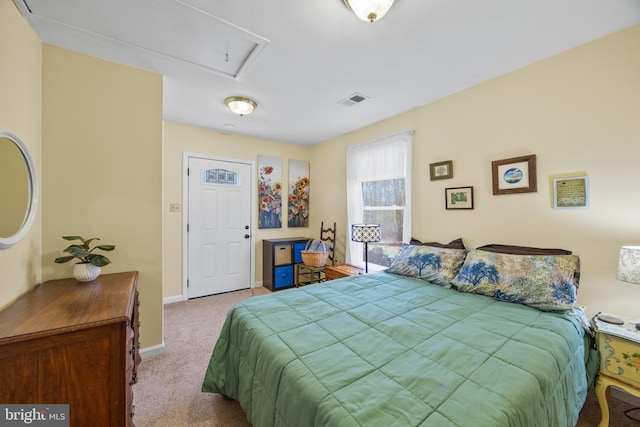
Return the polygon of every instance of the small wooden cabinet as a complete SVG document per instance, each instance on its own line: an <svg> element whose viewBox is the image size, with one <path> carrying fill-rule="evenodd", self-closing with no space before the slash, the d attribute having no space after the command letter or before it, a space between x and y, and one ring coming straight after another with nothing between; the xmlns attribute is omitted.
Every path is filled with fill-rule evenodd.
<svg viewBox="0 0 640 427"><path fill-rule="evenodd" d="M327 265L325 268L325 274L326 280L331 280L349 276L362 274L362 270L357 267L351 265L345 264L338 265Z"/></svg>
<svg viewBox="0 0 640 427"><path fill-rule="evenodd" d="M65 279L46 282L21 298L0 313L0 401L4 404L69 404L70 427L99 426L134 426L132 417L134 413L132 385L137 381L137 369L140 362L139 349L139 322L137 280L137 271L102 275L92 282L80 283L74 279Z"/></svg>
<svg viewBox="0 0 640 427"><path fill-rule="evenodd" d="M635 321L630 321L621 326L615 325L606 325L600 322L596 322L597 332L597 343L601 356L600 369L596 381L595 389L602 415L602 419L598 427L607 427L609 423L609 417L608 402L611 386L621 389L630 394L640 398L640 331L635 331Z"/></svg>
<svg viewBox="0 0 640 427"><path fill-rule="evenodd" d="M297 238L263 239L263 286L272 291L288 288L295 286L295 281L294 268L295 264L303 262L301 252L305 249L307 242L311 239L303 237L295 237Z"/></svg>

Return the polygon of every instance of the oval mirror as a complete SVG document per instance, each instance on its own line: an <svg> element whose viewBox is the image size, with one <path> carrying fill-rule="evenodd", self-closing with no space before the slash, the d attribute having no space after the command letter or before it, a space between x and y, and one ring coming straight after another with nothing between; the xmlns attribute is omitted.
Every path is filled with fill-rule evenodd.
<svg viewBox="0 0 640 427"><path fill-rule="evenodd" d="M0 248L6 248L10 247L19 241L25 236L32 224L36 215L38 190L35 168L29 152L25 144L14 134L5 130L0 130Z"/></svg>

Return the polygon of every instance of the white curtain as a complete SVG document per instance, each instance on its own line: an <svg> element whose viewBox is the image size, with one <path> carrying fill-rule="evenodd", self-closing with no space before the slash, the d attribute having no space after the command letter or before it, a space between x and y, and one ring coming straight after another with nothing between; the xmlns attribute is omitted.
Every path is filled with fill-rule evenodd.
<svg viewBox="0 0 640 427"><path fill-rule="evenodd" d="M346 243L346 262L353 265L364 267L364 261L362 255L362 243L351 242L351 225L363 222L362 182L396 179L404 179L406 193L403 220L403 242L409 242L411 235L411 169L412 155L411 155L413 131L402 131L375 140L352 146L347 147L347 207L348 221Z"/></svg>

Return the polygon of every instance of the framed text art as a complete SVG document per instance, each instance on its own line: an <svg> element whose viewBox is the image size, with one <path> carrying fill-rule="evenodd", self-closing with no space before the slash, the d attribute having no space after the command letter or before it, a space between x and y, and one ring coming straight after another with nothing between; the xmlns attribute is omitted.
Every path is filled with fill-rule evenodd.
<svg viewBox="0 0 640 427"><path fill-rule="evenodd" d="M445 188L445 206L447 210L468 209L473 209L473 186L464 187Z"/></svg>
<svg viewBox="0 0 640 427"><path fill-rule="evenodd" d="M529 155L518 157L494 161L492 163L492 170L493 192L494 195L537 192L536 159L536 155Z"/></svg>
<svg viewBox="0 0 640 427"><path fill-rule="evenodd" d="M589 176L581 176L579 177L558 178L553 180L554 209L584 209L589 208Z"/></svg>
<svg viewBox="0 0 640 427"><path fill-rule="evenodd" d="M430 169L430 180L435 180L448 179L453 177L453 173L452 162L450 159L449 161L445 161L436 163L432 163L429 165Z"/></svg>

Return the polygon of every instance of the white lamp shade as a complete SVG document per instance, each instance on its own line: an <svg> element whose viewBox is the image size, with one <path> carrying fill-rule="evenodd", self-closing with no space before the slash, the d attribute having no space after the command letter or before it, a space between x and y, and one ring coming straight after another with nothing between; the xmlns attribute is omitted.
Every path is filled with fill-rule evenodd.
<svg viewBox="0 0 640 427"><path fill-rule="evenodd" d="M350 7L357 16L364 21L373 22L383 17L394 3L394 0L344 0L346 4Z"/></svg>
<svg viewBox="0 0 640 427"><path fill-rule="evenodd" d="M352 233L351 240L355 242L379 242L381 239L381 232L379 224L352 224Z"/></svg>
<svg viewBox="0 0 640 427"><path fill-rule="evenodd" d="M640 284L640 246L623 246L620 251L618 267L616 277L619 280L636 284Z"/></svg>

